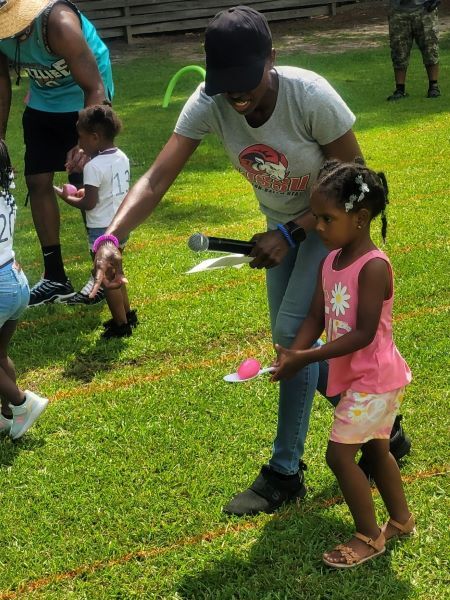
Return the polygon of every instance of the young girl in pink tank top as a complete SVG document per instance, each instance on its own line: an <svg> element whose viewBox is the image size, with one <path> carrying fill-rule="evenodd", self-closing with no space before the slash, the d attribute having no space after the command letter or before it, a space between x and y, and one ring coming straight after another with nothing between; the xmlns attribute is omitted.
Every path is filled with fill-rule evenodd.
<svg viewBox="0 0 450 600"><path fill-rule="evenodd" d="M329 567L346 568L355 566L384 553L386 540L412 533L415 527L414 519L408 508L397 463L389 451L389 435L406 386L411 380L410 370L394 344L392 335L393 276L389 259L374 245L370 235L370 225L373 218L381 213L383 241L386 234L387 185L384 175L375 173L362 164L328 161L323 167L311 197L311 209L317 221L316 229L331 252L322 263L310 311L290 349L276 345L277 356L273 380L287 379L311 362L329 360L328 396L340 394L326 455L327 463L334 473L354 519L356 531L351 540L324 554L322 559ZM354 461L359 449L370 464L372 474L390 518L380 529L376 520L370 485L364 473ZM325 329L327 341L324 345L311 347Z"/></svg>

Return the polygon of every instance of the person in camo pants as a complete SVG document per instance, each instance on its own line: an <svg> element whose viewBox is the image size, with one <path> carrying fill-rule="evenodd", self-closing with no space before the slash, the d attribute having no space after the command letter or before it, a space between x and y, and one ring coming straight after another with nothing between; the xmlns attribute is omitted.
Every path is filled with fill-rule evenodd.
<svg viewBox="0 0 450 600"><path fill-rule="evenodd" d="M390 0L389 19L389 30L391 54L395 78L396 88L392 94L386 100L395 101L404 98L408 95L405 90L406 76L412 44L416 42L421 52L423 61L429 80L427 98L435 98L440 96L440 90L438 85L439 67L439 51L438 38L439 28L437 7L441 0Z"/></svg>

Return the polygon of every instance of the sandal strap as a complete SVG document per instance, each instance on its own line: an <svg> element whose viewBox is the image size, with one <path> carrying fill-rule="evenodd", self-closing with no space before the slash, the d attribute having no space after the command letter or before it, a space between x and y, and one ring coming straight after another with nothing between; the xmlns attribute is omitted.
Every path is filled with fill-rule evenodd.
<svg viewBox="0 0 450 600"><path fill-rule="evenodd" d="M415 526L415 520L413 515L411 514L409 518L404 524L400 524L400 523L391 518L389 519L388 524L390 524L396 528L401 532L404 534L407 534L412 532Z"/></svg>
<svg viewBox="0 0 450 600"><path fill-rule="evenodd" d="M377 551L381 551L385 545L385 538L383 532L380 532L380 534L376 540L374 540L358 532L355 532L354 536L362 541Z"/></svg>

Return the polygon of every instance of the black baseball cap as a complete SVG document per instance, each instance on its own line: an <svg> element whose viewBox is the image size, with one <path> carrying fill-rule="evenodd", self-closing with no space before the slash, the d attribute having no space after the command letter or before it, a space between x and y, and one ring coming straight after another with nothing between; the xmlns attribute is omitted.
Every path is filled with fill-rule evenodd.
<svg viewBox="0 0 450 600"><path fill-rule="evenodd" d="M248 91L257 87L262 78L266 61L272 50L272 36L265 16L259 12L249 7L241 5L219 12L208 25L205 32L206 73L205 84L205 91L207 95L212 96L220 93L231 92Z"/></svg>

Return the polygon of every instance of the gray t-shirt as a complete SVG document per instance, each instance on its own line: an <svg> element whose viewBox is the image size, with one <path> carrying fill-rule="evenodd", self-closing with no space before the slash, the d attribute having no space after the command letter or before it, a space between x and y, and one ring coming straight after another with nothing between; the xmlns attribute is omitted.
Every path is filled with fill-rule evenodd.
<svg viewBox="0 0 450 600"><path fill-rule="evenodd" d="M209 97L204 92L204 83L200 85L187 101L175 126L175 133L197 140L212 132L219 136L234 167L252 184L262 212L267 216L270 227L275 227L277 223L284 223L296 217L308 208L311 188L325 159L321 147L336 140L351 129L356 118L342 99L324 78L310 71L293 67L276 67L279 78L279 88L277 100L273 113L266 123L259 127L251 127L245 118L234 110L223 95Z"/></svg>

